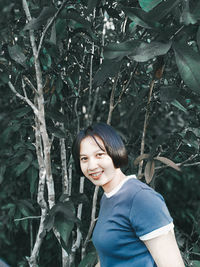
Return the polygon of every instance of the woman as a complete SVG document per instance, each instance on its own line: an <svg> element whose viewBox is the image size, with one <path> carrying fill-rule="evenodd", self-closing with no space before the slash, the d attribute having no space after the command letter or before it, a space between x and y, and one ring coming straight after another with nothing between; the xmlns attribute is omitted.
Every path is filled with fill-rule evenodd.
<svg viewBox="0 0 200 267"><path fill-rule="evenodd" d="M104 191L100 205L100 210L98 220L94 230L92 239L98 253L100 261L96 266L107 267L151 267L155 266L162 267L183 267L184 265L179 249L176 242L173 227L173 221L165 204L163 197L141 181L137 180L135 176L127 176L122 172L120 168L128 163L128 156L124 144L119 136L112 127L104 123L97 123L80 132L77 136L73 143L72 152L76 168L79 173L87 178L95 185L101 186Z"/></svg>

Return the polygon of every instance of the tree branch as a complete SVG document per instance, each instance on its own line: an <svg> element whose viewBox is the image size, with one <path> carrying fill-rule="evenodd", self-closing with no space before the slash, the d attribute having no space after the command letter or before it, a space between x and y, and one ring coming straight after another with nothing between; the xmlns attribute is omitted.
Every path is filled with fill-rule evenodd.
<svg viewBox="0 0 200 267"><path fill-rule="evenodd" d="M91 220L90 225L86 238L82 247L82 259L85 256L87 245L91 237L92 232L95 225L96 219L96 207L97 199L99 188L99 186L95 186L95 190L93 196L92 211L91 216Z"/></svg>
<svg viewBox="0 0 200 267"><path fill-rule="evenodd" d="M31 107L34 112L34 113L38 118L39 113L38 109L36 107L31 101L31 100L28 99L27 94L25 97L18 93L13 85L11 81L9 81L8 84L13 93L15 93L16 96L25 102Z"/></svg>
<svg viewBox="0 0 200 267"><path fill-rule="evenodd" d="M28 76L27 78L24 74L23 78L24 80L36 94L38 94L37 90L28 78Z"/></svg>
<svg viewBox="0 0 200 267"><path fill-rule="evenodd" d="M67 2L66 0L64 1L63 2L61 6L55 14L50 20L48 24L46 26L44 30L40 39L40 40L36 56L36 58L39 58L40 51L44 40L44 38L48 30L52 25L62 10Z"/></svg>
<svg viewBox="0 0 200 267"><path fill-rule="evenodd" d="M117 84L119 76L119 73L117 73L117 75L115 77L111 93L110 100L109 108L109 112L107 120L107 124L111 125L109 124L111 124L112 114L112 113L114 109L114 99L115 91Z"/></svg>
<svg viewBox="0 0 200 267"><path fill-rule="evenodd" d="M113 109L113 111L116 107L121 101L123 95L126 91L130 83L130 82L134 75L136 71L138 64L138 62L137 62L135 67L133 71L131 72L130 77L126 84L124 85L122 90L117 101L116 102Z"/></svg>
<svg viewBox="0 0 200 267"><path fill-rule="evenodd" d="M38 219L42 217L40 216L27 216L29 217L17 218L19 219L14 219L14 221L20 221L30 219Z"/></svg>
<svg viewBox="0 0 200 267"><path fill-rule="evenodd" d="M153 79L150 85L150 87L148 99L146 110L144 123L142 137L141 144L140 155L144 154L145 140L147 127L148 121L150 110L150 103L151 101L152 93L154 86L155 83L155 79ZM140 180L142 173L143 161L140 161L139 166L138 173L138 177Z"/></svg>

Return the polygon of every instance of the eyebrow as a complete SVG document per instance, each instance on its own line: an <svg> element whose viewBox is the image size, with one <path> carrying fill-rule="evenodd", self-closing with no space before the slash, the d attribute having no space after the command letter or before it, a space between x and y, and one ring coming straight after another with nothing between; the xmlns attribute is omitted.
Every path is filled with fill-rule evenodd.
<svg viewBox="0 0 200 267"><path fill-rule="evenodd" d="M106 152L104 150L100 149L97 150L93 152L96 153L100 151ZM80 154L80 158L82 156L87 156L87 154Z"/></svg>

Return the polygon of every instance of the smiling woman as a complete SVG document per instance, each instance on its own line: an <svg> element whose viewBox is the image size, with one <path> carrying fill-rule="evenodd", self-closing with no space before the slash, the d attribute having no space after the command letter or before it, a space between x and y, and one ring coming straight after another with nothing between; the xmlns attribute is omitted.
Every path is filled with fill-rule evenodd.
<svg viewBox="0 0 200 267"><path fill-rule="evenodd" d="M105 192L110 192L120 182L126 177L120 170L120 169L115 167L111 158L106 151L103 141L97 136L95 137L88 136L83 139L80 145L80 166L83 173L92 183L96 185L101 186Z"/></svg>
<svg viewBox="0 0 200 267"><path fill-rule="evenodd" d="M122 172L120 168L128 163L128 159L126 149L120 137L111 126L103 123L97 123L80 132L75 139L72 148L72 152L77 171L86 177L95 185L101 186L104 191L101 201L100 210L98 220L94 230L92 239L98 253L100 261L96 266L107 267L125 267L144 267L173 267L183 267L184 265L179 249L177 245L173 229L174 227L173 222L162 196L151 188L137 179L134 175L127 176Z"/></svg>

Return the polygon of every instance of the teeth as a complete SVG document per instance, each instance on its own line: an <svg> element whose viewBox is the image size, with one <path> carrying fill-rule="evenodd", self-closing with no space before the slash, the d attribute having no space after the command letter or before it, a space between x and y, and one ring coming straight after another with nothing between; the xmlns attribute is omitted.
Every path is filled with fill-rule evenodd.
<svg viewBox="0 0 200 267"><path fill-rule="evenodd" d="M91 174L91 176L96 177L100 175L101 173L102 172L97 172L99 173Z"/></svg>

